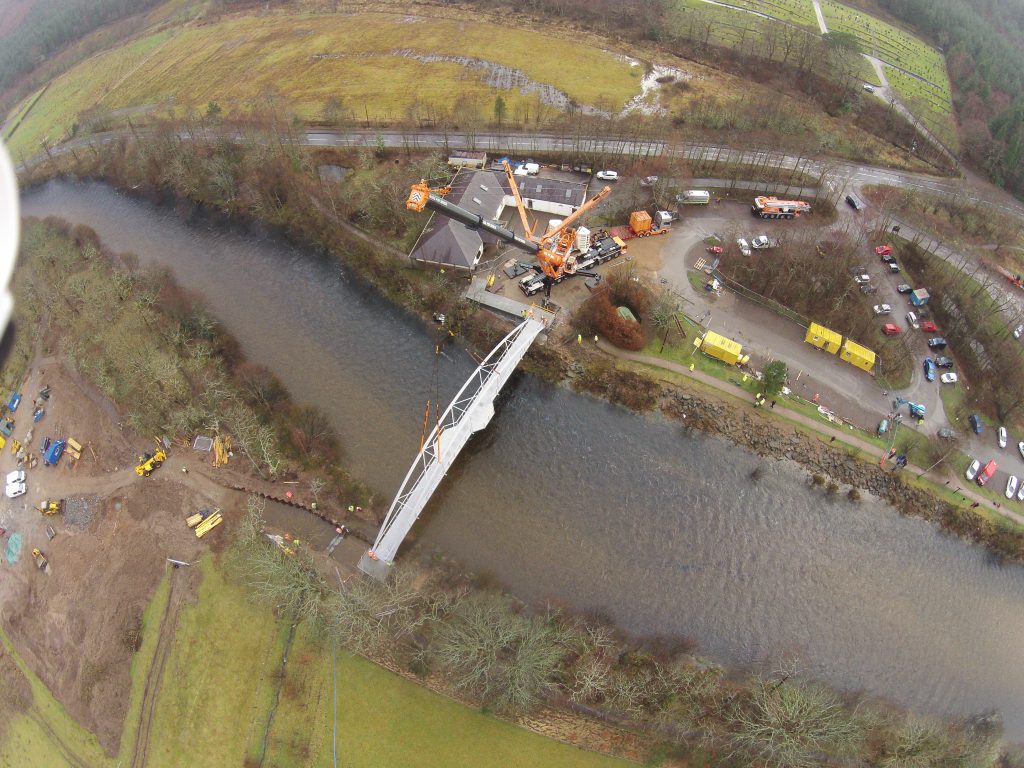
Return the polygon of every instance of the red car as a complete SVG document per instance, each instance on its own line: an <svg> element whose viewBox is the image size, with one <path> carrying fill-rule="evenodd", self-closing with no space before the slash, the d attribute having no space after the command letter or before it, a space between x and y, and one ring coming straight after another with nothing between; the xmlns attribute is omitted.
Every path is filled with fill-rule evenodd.
<svg viewBox="0 0 1024 768"><path fill-rule="evenodd" d="M892 254L892 246L887 244L887 245L878 246L874 249L876 254L880 256L884 256Z"/></svg>
<svg viewBox="0 0 1024 768"><path fill-rule="evenodd" d="M707 248L708 252L712 254L719 255L723 253L723 248L720 246L711 246Z"/></svg>
<svg viewBox="0 0 1024 768"><path fill-rule="evenodd" d="M900 334L902 331L899 325L893 324L884 324L881 328L882 332L886 335L890 335L891 336Z"/></svg>
<svg viewBox="0 0 1024 768"><path fill-rule="evenodd" d="M984 486L993 475L997 468L997 463L994 461L989 461L979 473L975 481L981 486Z"/></svg>
<svg viewBox="0 0 1024 768"><path fill-rule="evenodd" d="M922 321L920 324L920 329L926 332L933 333L937 332L937 327L934 322L930 321Z"/></svg>

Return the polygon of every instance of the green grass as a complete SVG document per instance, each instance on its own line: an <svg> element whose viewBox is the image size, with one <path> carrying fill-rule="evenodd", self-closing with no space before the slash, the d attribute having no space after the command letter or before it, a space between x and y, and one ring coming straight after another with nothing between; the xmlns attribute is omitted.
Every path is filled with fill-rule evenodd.
<svg viewBox="0 0 1024 768"><path fill-rule="evenodd" d="M95 736L80 726L57 700L46 686L28 667L14 649L5 632L0 627L0 640L31 685L33 703L28 712L17 716L7 723L7 734L4 742L0 747L0 765L4 768L52 768L68 763L60 748L47 731L52 731L71 753L86 764L99 768L112 765Z"/></svg>
<svg viewBox="0 0 1024 768"><path fill-rule="evenodd" d="M811 0L729 0L729 4L768 15L774 18L816 30L819 29Z"/></svg>
<svg viewBox="0 0 1024 768"><path fill-rule="evenodd" d="M242 589L228 583L209 557L200 562L204 577L196 604L180 609L174 643L167 661L150 731L149 763L162 766L239 765L253 750L253 744L262 731L270 704L272 677L280 663L284 629L269 612L251 605Z"/></svg>
<svg viewBox="0 0 1024 768"><path fill-rule="evenodd" d="M340 99L342 112L357 119L383 120L430 119L452 110L490 120L498 92L506 100L508 119L537 114L538 98L515 89L499 91L487 85L479 71L451 62L421 62L401 52L463 56L495 62L520 70L536 82L555 86L577 102L617 110L638 91L641 72L622 59L592 46L477 21L421 18L412 23L395 14L324 15L283 13L266 16L240 16L202 26L184 27L167 41L157 35L93 56L56 80L15 136L14 151L34 154L43 135L58 141L81 111L96 106L101 112L173 101L176 112L204 109L208 101L217 101L227 115L242 115L276 100L285 114L320 120L328 98ZM147 59L155 44L167 42L157 54ZM141 63L131 77L119 82L125 72Z"/></svg>
<svg viewBox="0 0 1024 768"><path fill-rule="evenodd" d="M886 75L890 86L902 103L941 141L954 152L958 151L959 143L947 82L946 89L922 81L890 67L886 67Z"/></svg>

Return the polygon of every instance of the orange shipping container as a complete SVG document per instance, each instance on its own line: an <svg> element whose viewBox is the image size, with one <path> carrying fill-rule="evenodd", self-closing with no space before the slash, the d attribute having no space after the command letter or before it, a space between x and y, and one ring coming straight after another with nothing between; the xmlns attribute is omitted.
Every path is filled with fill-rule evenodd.
<svg viewBox="0 0 1024 768"><path fill-rule="evenodd" d="M629 227L638 235L645 234L651 230L652 224L651 216L645 211L635 211L630 214Z"/></svg>

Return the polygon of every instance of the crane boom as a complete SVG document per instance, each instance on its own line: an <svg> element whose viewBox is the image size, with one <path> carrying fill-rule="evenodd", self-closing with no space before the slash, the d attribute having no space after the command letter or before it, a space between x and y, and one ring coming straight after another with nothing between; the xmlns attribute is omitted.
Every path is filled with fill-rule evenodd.
<svg viewBox="0 0 1024 768"><path fill-rule="evenodd" d="M540 244L526 239L497 223L483 217L447 200L430 190L425 181L413 187L406 205L410 210L421 211L426 207L461 223L469 229L485 231L493 235L503 242L532 254L537 254L540 249Z"/></svg>

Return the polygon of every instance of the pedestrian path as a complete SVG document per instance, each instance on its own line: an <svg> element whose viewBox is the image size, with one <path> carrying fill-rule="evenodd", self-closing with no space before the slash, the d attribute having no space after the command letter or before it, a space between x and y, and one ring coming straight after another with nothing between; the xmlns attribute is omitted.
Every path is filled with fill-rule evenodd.
<svg viewBox="0 0 1024 768"><path fill-rule="evenodd" d="M597 345L601 351L614 357L665 369L691 377L719 391L733 396L737 395L735 386L702 371L696 370L691 371L687 366L652 356L623 350L614 347L602 339ZM821 434L835 439L871 454L878 454L880 450L878 446L852 434L847 430L838 429L801 413L787 409L784 418L806 426ZM997 508L994 502L969 488L957 488L957 492L966 498L1024 527L1024 516L1001 506ZM913 464L908 464L905 470L914 472L941 487L947 484L946 478L934 471L926 473L924 469Z"/></svg>

